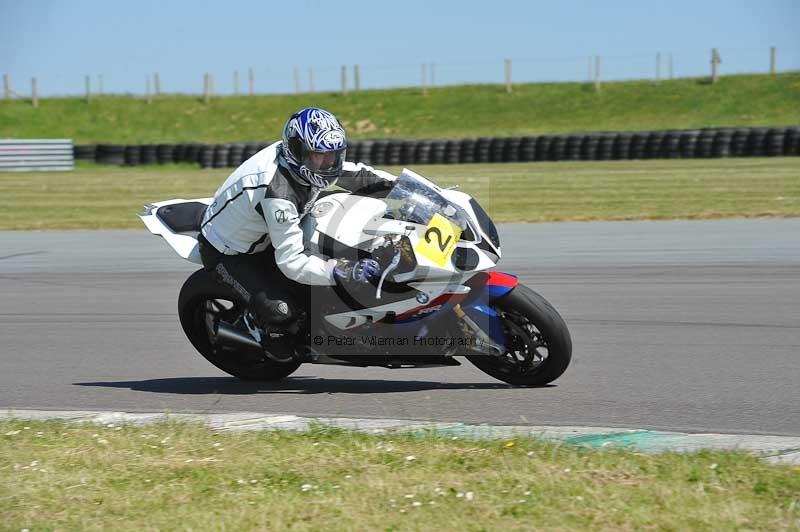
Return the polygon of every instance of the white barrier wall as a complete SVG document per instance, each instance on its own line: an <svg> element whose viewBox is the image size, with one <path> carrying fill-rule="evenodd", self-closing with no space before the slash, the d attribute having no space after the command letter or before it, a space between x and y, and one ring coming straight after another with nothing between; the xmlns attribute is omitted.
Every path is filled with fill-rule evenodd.
<svg viewBox="0 0 800 532"><path fill-rule="evenodd" d="M5 171L65 171L74 170L73 144L71 139L0 139L0 172Z"/></svg>

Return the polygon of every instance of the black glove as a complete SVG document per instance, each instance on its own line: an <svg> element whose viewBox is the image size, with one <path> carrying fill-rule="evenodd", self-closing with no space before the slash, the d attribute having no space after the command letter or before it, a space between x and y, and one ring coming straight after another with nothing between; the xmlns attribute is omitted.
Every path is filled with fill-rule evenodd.
<svg viewBox="0 0 800 532"><path fill-rule="evenodd" d="M347 284L354 283L365 284L380 277L382 269L378 262L372 259L366 258L357 261L339 260L334 269L334 279L341 284Z"/></svg>

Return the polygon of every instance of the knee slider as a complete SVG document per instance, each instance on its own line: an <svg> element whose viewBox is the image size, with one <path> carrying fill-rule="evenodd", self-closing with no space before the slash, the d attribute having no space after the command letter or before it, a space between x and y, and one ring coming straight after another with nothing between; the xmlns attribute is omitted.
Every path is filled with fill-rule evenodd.
<svg viewBox="0 0 800 532"><path fill-rule="evenodd" d="M281 325L293 321L296 315L294 311L293 306L290 302L283 300L271 300L267 298L265 293L261 292L254 297L254 310L258 318L262 323L270 325Z"/></svg>

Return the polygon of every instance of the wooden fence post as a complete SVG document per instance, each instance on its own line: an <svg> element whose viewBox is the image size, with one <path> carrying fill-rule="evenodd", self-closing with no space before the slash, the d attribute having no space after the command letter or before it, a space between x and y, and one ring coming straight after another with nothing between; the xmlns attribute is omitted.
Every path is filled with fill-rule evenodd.
<svg viewBox="0 0 800 532"><path fill-rule="evenodd" d="M35 76L31 80L32 107L37 108L38 106L38 101L37 80Z"/></svg>
<svg viewBox="0 0 800 532"><path fill-rule="evenodd" d="M673 79L674 74L673 65L673 56L671 52L669 55L668 61L669 75L669 80Z"/></svg>
<svg viewBox="0 0 800 532"><path fill-rule="evenodd" d="M161 84L160 77L159 73L156 72L154 75L155 89L155 94L157 97L161 95Z"/></svg>
<svg viewBox="0 0 800 532"><path fill-rule="evenodd" d="M341 74L342 92L345 97L348 93L347 72L347 68L343 65L341 68Z"/></svg>
<svg viewBox="0 0 800 532"><path fill-rule="evenodd" d="M594 82L595 90L598 94L600 91L600 71L601 59L598 54L595 58L595 63Z"/></svg>
<svg viewBox="0 0 800 532"><path fill-rule="evenodd" d="M656 57L656 74L655 79L656 83L660 83L661 73L661 56L660 52L657 52Z"/></svg>
<svg viewBox="0 0 800 532"><path fill-rule="evenodd" d="M773 46L770 49L770 74L775 75L776 71L776 48L777 47Z"/></svg>
<svg viewBox="0 0 800 532"><path fill-rule="evenodd" d="M209 75L208 73L204 73L203 79L204 83L204 103L208 104L210 100L210 86Z"/></svg>
<svg viewBox="0 0 800 532"><path fill-rule="evenodd" d="M99 73L98 78L98 93L99 97L104 95L104 90L103 75Z"/></svg>
<svg viewBox="0 0 800 532"><path fill-rule="evenodd" d="M435 63L431 63L430 66L430 85L431 87L435 87L436 83L435 70Z"/></svg>
<svg viewBox="0 0 800 532"><path fill-rule="evenodd" d="M717 66L721 61L717 48L712 48L711 65L712 71L711 76L711 80L712 84L718 82L718 70Z"/></svg>
<svg viewBox="0 0 800 532"><path fill-rule="evenodd" d="M421 67L421 68L422 90L423 94L427 94L427 65L423 63Z"/></svg>
<svg viewBox="0 0 800 532"><path fill-rule="evenodd" d="M254 95L254 75L253 68L249 66L248 71L249 95L252 96Z"/></svg>
<svg viewBox="0 0 800 532"><path fill-rule="evenodd" d="M86 102L89 103L91 99L91 98L90 77L91 76L87 75L85 77L85 86L86 98Z"/></svg>
<svg viewBox="0 0 800 532"><path fill-rule="evenodd" d="M301 90L300 85L300 81L298 68L294 66L295 91L295 93L299 95Z"/></svg>
<svg viewBox="0 0 800 532"><path fill-rule="evenodd" d="M235 96L239 96L240 93L239 88L239 71L235 70L233 74L234 92Z"/></svg>
<svg viewBox="0 0 800 532"><path fill-rule="evenodd" d="M353 70L354 68L354 89L356 93L360 92L360 69L359 65L354 65Z"/></svg>
<svg viewBox="0 0 800 532"><path fill-rule="evenodd" d="M511 76L512 72L511 73L512 66L511 59L505 59L505 83L507 94L512 92L511 80Z"/></svg>

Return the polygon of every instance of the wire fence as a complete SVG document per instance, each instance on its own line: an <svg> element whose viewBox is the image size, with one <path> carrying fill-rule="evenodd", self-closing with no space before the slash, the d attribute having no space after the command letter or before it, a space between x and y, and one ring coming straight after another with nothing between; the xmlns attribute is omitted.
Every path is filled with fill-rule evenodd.
<svg viewBox="0 0 800 532"><path fill-rule="evenodd" d="M3 76L5 99L18 98L27 99L36 105L40 96L81 96L87 99L112 94L134 95L148 99L167 94L194 94L209 99L217 96L279 94L304 94L324 92L350 93L365 90L396 88L418 88L425 90L434 87L468 84L504 84L510 92L515 84L549 82L592 82L599 88L602 82L639 79L658 81L670 79L748 73L773 73L800 70L800 50L787 50L782 58L775 47L756 48L645 52L622 55L486 58L463 61L386 64L299 66L283 68L250 66L231 67L223 71L192 72L183 67L177 71L142 73L138 83L128 70L121 69L98 74L44 75L22 80L7 73Z"/></svg>

